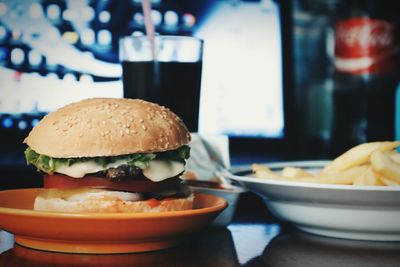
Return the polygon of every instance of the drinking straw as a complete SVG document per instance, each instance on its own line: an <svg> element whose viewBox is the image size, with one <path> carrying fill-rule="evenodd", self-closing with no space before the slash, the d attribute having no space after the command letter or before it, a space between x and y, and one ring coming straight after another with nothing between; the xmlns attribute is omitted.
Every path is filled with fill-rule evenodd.
<svg viewBox="0 0 400 267"><path fill-rule="evenodd" d="M150 41L151 46L152 50L152 55L154 62L156 59L156 51L154 35L155 30L154 29L154 25L153 21L151 17L151 1L149 0L142 0L142 8L144 16L144 21L146 34Z"/></svg>

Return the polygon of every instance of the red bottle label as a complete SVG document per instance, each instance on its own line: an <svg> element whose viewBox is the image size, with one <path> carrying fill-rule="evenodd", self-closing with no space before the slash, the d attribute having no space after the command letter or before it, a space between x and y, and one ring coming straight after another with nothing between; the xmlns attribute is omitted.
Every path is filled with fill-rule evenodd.
<svg viewBox="0 0 400 267"><path fill-rule="evenodd" d="M335 29L335 67L338 71L356 74L367 73L377 73L390 71L394 66L393 57L396 48L395 39L395 29L394 25L386 21L373 19L366 17L357 17L337 22Z"/></svg>

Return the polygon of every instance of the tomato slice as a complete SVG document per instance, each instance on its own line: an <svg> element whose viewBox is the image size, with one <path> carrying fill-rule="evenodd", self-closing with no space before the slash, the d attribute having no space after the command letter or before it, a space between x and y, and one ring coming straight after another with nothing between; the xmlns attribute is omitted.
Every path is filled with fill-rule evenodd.
<svg viewBox="0 0 400 267"><path fill-rule="evenodd" d="M149 180L142 180L128 179L120 181L112 181L108 179L94 176L86 176L82 178L75 178L60 174L56 174L50 175L44 175L44 188L51 188L68 189L84 187L101 188L120 191L135 192L158 192L176 186L180 182L180 178L171 178L164 180L160 182L153 182Z"/></svg>

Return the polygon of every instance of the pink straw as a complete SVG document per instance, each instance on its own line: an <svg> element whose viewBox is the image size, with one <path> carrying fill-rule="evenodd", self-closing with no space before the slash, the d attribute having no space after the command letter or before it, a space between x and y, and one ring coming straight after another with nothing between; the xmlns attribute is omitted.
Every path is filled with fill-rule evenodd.
<svg viewBox="0 0 400 267"><path fill-rule="evenodd" d="M143 9L145 28L146 34L148 37L149 38L152 49L152 52L153 60L156 60L156 52L154 34L155 30L154 29L154 25L151 16L151 4L150 0L142 0L142 11Z"/></svg>

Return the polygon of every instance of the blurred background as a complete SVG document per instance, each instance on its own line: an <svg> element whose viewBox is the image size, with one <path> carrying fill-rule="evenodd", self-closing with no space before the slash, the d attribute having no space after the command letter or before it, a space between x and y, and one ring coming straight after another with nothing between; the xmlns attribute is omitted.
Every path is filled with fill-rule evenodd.
<svg viewBox="0 0 400 267"><path fill-rule="evenodd" d="M152 0L152 17L158 34L197 36L205 40L198 132L210 134L225 134L229 136L232 164L265 161L330 158L354 144L370 140L395 138L395 100L398 81L398 15L399 5L396 1L295 0L212 0L196 1ZM46 113L73 101L95 96L122 97L121 67L118 58L118 39L123 36L144 34L144 20L140 0L0 0L0 175L20 176L26 186L36 186L39 182L30 178L37 174L25 165L23 139ZM337 42L354 38L367 39L372 36L369 42L351 50L337 51ZM357 17L369 18L361 25L377 25L378 30L365 33L358 24L358 36L348 20ZM351 66L368 63L375 57L386 63L381 66L369 65L361 70L354 70ZM340 20L345 24L345 38L339 40L336 34ZM5 182L0 187L9 188L16 184ZM363 51L357 60L354 51ZM341 92L353 92L343 97ZM379 51L387 52L383 57Z"/></svg>

